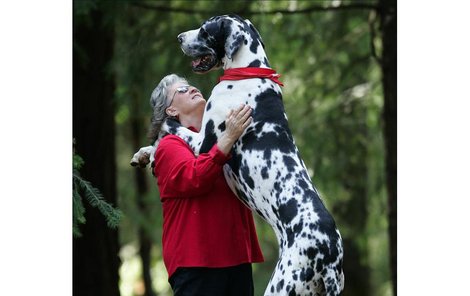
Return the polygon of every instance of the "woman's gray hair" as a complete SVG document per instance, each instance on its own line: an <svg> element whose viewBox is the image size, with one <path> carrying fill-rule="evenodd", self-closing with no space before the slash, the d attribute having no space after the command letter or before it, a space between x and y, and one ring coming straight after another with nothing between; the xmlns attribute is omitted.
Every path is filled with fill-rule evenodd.
<svg viewBox="0 0 470 296"><path fill-rule="evenodd" d="M148 137L153 143L158 137L163 123L168 116L166 112L167 104L168 93L169 89L174 83L181 82L188 84L188 82L186 79L175 74L169 74L163 78L157 86L153 91L150 98L150 104L153 110L153 114L151 119L151 123L149 128Z"/></svg>

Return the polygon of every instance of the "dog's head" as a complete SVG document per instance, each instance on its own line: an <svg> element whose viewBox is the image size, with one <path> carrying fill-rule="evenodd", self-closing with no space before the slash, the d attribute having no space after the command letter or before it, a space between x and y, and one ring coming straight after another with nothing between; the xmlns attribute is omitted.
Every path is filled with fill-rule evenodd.
<svg viewBox="0 0 470 296"><path fill-rule="evenodd" d="M233 63L236 55L242 47L247 46L251 53L243 57L246 61L238 61L238 63L249 63L256 58L262 58L262 60L267 62L264 51L264 45L258 32L250 22L236 15L224 15L213 17L204 22L200 28L179 34L177 38L184 53L193 58L192 65L193 71L197 73L204 73L222 67L227 68L229 63Z"/></svg>

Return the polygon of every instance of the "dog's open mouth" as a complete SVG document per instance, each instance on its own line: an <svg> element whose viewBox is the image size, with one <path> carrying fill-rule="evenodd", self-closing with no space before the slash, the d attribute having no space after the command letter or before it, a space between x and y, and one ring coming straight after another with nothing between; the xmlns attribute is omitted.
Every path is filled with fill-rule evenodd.
<svg viewBox="0 0 470 296"><path fill-rule="evenodd" d="M198 57L190 63L194 72L206 72L212 69L217 64L217 60L216 57L212 54L206 54L208 55L203 55Z"/></svg>

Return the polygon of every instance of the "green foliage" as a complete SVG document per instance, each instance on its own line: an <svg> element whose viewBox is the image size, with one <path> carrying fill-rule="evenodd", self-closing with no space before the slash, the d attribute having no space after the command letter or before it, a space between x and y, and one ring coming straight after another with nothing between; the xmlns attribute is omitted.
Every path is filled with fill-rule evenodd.
<svg viewBox="0 0 470 296"><path fill-rule="evenodd" d="M81 237L81 233L78 225L86 223L85 212L85 208L82 201L82 195L84 195L87 201L92 207L96 207L102 213L106 220L108 227L112 228L116 228L119 224L122 214L121 210L113 208L110 204L106 202L104 198L98 189L92 186L90 182L83 179L80 175L79 170L84 163L83 159L78 155L74 153L73 156L73 237Z"/></svg>
<svg viewBox="0 0 470 296"><path fill-rule="evenodd" d="M75 170L79 170L83 165L84 164L84 160L78 155L74 153L73 156L73 169Z"/></svg>

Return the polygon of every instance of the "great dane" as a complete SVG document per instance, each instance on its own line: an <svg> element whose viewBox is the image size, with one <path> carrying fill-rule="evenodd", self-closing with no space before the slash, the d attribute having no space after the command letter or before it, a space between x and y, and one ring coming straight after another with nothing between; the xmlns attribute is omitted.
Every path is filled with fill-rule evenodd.
<svg viewBox="0 0 470 296"><path fill-rule="evenodd" d="M194 72L203 73L222 67L225 72L221 80L214 88L207 102L200 133L195 133L183 127L173 120L167 120L163 127L162 134L169 133L178 135L188 143L196 154L206 152L212 147L225 128L225 117L228 112L243 103L251 106L253 121L233 147L231 160L224 167L225 176L230 187L243 202L268 222L273 228L279 242L279 258L264 295L339 295L344 288L344 277L342 268L343 254L342 240L333 218L327 210L313 184L290 131L282 100L282 94L277 75L270 67L261 37L251 22L236 15L226 15L213 17L204 22L200 28L182 33L178 37L183 53L193 58L192 67ZM132 161L135 166L143 156L153 156L156 147L148 146L143 148L136 153ZM146 165L148 160L141 164Z"/></svg>

